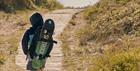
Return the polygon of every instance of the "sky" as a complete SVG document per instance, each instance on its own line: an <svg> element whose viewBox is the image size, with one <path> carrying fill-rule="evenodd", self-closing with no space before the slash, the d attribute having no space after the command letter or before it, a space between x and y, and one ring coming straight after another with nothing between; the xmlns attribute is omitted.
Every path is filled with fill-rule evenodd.
<svg viewBox="0 0 140 71"><path fill-rule="evenodd" d="M67 7L67 6L78 7L84 7L85 6L94 4L100 0L58 0L59 2L63 4L63 5Z"/></svg>

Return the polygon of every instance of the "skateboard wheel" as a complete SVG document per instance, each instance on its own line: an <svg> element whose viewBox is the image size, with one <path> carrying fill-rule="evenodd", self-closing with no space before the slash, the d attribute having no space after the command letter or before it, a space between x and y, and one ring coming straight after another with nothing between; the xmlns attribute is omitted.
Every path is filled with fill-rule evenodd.
<svg viewBox="0 0 140 71"><path fill-rule="evenodd" d="M44 39L48 39L50 37L48 35L44 35Z"/></svg>
<svg viewBox="0 0 140 71"><path fill-rule="evenodd" d="M47 30L44 30L44 33L47 34Z"/></svg>

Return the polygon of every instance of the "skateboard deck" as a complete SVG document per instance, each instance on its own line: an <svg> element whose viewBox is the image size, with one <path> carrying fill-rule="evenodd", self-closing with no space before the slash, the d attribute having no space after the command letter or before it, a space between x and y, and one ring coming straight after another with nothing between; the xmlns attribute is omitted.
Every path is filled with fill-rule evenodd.
<svg viewBox="0 0 140 71"><path fill-rule="evenodd" d="M50 45L50 42L49 41L52 36L53 32L52 30L50 33L50 29L53 30L54 30L54 27L51 28L50 26L54 26L54 22L52 25L51 22L47 22L49 23L44 23L40 33L39 40L37 41L37 45L35 50L35 54L36 54L33 59L32 62L32 66L34 69L38 69L44 67L46 61L45 54L46 54L48 49Z"/></svg>

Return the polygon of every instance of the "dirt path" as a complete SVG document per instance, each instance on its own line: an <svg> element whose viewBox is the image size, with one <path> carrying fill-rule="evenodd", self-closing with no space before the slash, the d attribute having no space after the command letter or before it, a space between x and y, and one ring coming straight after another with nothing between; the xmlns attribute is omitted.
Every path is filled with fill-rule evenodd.
<svg viewBox="0 0 140 71"><path fill-rule="evenodd" d="M47 59L45 71L63 71L62 64L63 57L63 53L62 53L60 45L61 45L61 41L59 41L58 37L67 25L69 21L72 17L72 14L73 16L75 12L76 13L80 11L81 10L75 9L63 9L61 10L57 10L49 13L43 16L45 20L46 19L50 18L54 20L56 24L55 33L55 35L53 36L56 41L58 41L58 44L55 44L53 49L51 53L51 58L49 58ZM25 59L26 57L23 53L21 47L21 46L20 44L18 51L18 53L16 57L16 64L23 68L24 69L26 69L26 65L27 61Z"/></svg>

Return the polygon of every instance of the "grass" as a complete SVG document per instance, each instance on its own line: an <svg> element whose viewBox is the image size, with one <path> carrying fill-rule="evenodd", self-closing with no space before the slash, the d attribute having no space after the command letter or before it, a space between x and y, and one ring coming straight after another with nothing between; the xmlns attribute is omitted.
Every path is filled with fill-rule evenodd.
<svg viewBox="0 0 140 71"><path fill-rule="evenodd" d="M64 60L64 68L68 71L139 71L140 59L139 55L140 55L139 51L140 49L140 45L137 38L133 37L128 37L130 36L123 37L121 41L118 41L114 43L104 45L103 48L104 46L102 53L99 51L101 50L96 47L102 47L100 46L95 46L99 44L97 44L93 46L86 45L78 46L75 45L71 46L72 45L68 40L67 41L68 37L66 37L66 33L63 37L62 43L63 42L62 48L63 46Z"/></svg>
<svg viewBox="0 0 140 71"><path fill-rule="evenodd" d="M4 55L1 54L0 57L0 65L3 65L5 61L6 60Z"/></svg>
<svg viewBox="0 0 140 71"><path fill-rule="evenodd" d="M63 5L56 0L48 0L46 7L46 8L50 10L61 9L63 8Z"/></svg>
<svg viewBox="0 0 140 71"><path fill-rule="evenodd" d="M0 41L1 39L0 44L0 71L7 71L8 70L13 71L17 70L18 71L23 71L22 68L18 67L15 63L15 55L16 57L18 47L23 34L25 32L26 28L28 28L30 25L29 16L35 11L33 10L27 10L23 11L16 11L16 13L6 13L1 11L0 14L1 17L0 18L5 21L5 20L9 20L4 24L9 26L7 26L9 30L6 32L4 33L10 33L9 35L0 35ZM48 10L40 8L40 9L37 10L43 14L45 14L49 11ZM13 30L15 30L15 32L11 33L10 32ZM12 24L11 26L7 25L10 23ZM7 70L4 68L7 67L8 67ZM7 22L10 20L11 20L11 22ZM11 23L12 22L14 21L14 23ZM17 28L12 28L15 27ZM18 20L17 18L18 16ZM3 31L5 31L4 29Z"/></svg>
<svg viewBox="0 0 140 71"><path fill-rule="evenodd" d="M50 0L48 4L47 5L48 6L46 10L46 5L45 3L45 6L43 6L39 4L33 4L32 0L30 0L30 2L27 2L29 4L25 4L27 3L25 2L29 0L27 0L23 2L22 0L14 0L13 2L16 1L16 3L11 4L12 2L10 3L10 1L3 4L1 4L1 2L4 0L0 1L0 19L3 21L4 20L6 22L5 25L7 25L8 28L6 29L10 29L9 30L1 34L7 33L10 33L10 34L11 35L0 35L0 41L1 39L0 44L1 44L0 47L0 71L16 71L14 70L19 71L23 71L23 69L16 65L15 62L15 55L17 54L17 50L21 39L24 32L25 32L26 28L30 26L29 16L35 11L37 11L41 13L42 14L46 14L48 11L62 8L64 7L58 2L55 1L57 0ZM12 33L11 33L10 32L13 30L16 30ZM7 69L4 67L8 67ZM9 23L11 26L8 25ZM4 25L3 24L1 25L0 26ZM22 5L17 5L20 4ZM29 6L24 6L27 5ZM15 27L17 28L12 28ZM0 30L0 32L1 31L3 30ZM46 0L42 0L44 1ZM10 23L9 21L10 19ZM1 22L3 23L4 23L4 22ZM4 28L0 28L2 29ZM4 29L3 31L5 31ZM16 5L13 5L14 4ZM5 8L2 8L3 7Z"/></svg>
<svg viewBox="0 0 140 71"><path fill-rule="evenodd" d="M140 7L139 5L140 1L138 0L103 0L93 6L91 6L87 8L82 12L77 15L81 16L81 15L85 18L80 18L76 17L71 20L69 25L65 29L61 36L63 52L64 54L64 69L67 71L139 71L140 61L139 53L140 49L139 39L140 37L140 30L138 25L140 25L139 21L140 17L140 10L139 12ZM82 20L80 19L87 21L87 23L80 22L79 19Z"/></svg>
<svg viewBox="0 0 140 71"><path fill-rule="evenodd" d="M11 47L7 50L10 51L11 54L16 54L19 44L21 37L22 39L22 34L25 32L23 30L19 30L15 33L14 33L12 37L11 37L7 40L10 45L11 43Z"/></svg>
<svg viewBox="0 0 140 71"><path fill-rule="evenodd" d="M98 70L105 71L139 71L140 60L139 53L140 55L139 51L140 49L139 45L137 46L131 47L131 46L136 44L129 39L129 41L126 39L123 40L127 40L127 42L126 42L121 45L121 48L115 47L114 45L114 47L111 45L109 45L107 50L104 51L104 54L101 55L94 58L93 58L92 62L93 61L95 65L94 70L91 71L100 71ZM130 46L129 48L127 47Z"/></svg>
<svg viewBox="0 0 140 71"><path fill-rule="evenodd" d="M6 2L3 0L1 1L0 2L0 10L1 10L0 12L1 20L5 20L5 22L11 20L11 22L10 22L5 24L8 25L9 23L13 24L12 25L8 27L11 31L15 29L16 29L15 32L11 33L9 34L11 35L0 35L0 41L1 39L0 44L1 44L0 49L0 70L5 71L5 67L10 67L6 70L10 70L13 71L18 69L21 71L23 70L14 63L15 61L15 56L17 52L18 47L23 34L25 32L26 28L30 26L29 17L34 11L37 11L41 13L42 14L46 14L48 11L58 9L63 8L63 5L62 5L58 2L55 0L43 0L43 2L33 3L33 1L31 0L30 1L28 0L25 1L21 0L17 0ZM8 32L4 32L3 34L5 33L9 33L10 31ZM11 27L17 27L15 28L11 29L13 28ZM12 61L12 65L10 64ZM12 22L14 22L16 23L11 23ZM47 1L47 3L44 2ZM3 2L5 3L2 3ZM21 5L18 5L19 4ZM3 48L4 47L6 48Z"/></svg>
<svg viewBox="0 0 140 71"><path fill-rule="evenodd" d="M49 10L53 10L63 8L63 5L61 4L56 0L7 0L9 1L5 0L1 0L0 3L0 10L4 11L8 13L13 13L17 11L18 10L22 11L27 10L35 10L39 8L47 8Z"/></svg>

